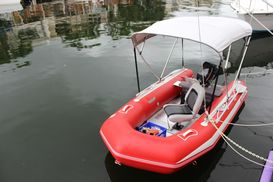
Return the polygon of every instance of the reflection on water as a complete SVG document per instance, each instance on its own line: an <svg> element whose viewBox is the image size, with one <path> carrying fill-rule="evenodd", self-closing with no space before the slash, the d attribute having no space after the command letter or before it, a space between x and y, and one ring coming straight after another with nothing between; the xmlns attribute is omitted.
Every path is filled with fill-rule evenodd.
<svg viewBox="0 0 274 182"><path fill-rule="evenodd" d="M25 0L21 2L25 9L3 14L0 14L0 64L16 62L15 58L25 57L33 51L33 46L45 43L51 38L60 37L66 47L74 47L78 50L87 49L91 49L102 45L102 42L95 40L103 35L111 37L112 40L118 40L124 37L126 38L132 33L144 29L155 21L164 19L167 16L178 16L192 14L197 14L199 9L199 14L210 14L221 15L223 7L222 1L202 0L197 1L187 0L169 0L165 1L159 0L88 0L83 1L69 0L57 0L53 1L35 0ZM268 37L265 49L260 50L264 58L257 58L252 55L253 50L249 50L247 57L249 62L243 66L265 65L272 61L272 37ZM254 36L253 41L265 44L265 36ZM30 61L16 64L17 69L23 66L31 65ZM231 70L233 73L237 64ZM253 48L251 43L250 49ZM230 16L234 16L232 12Z"/></svg>
<svg viewBox="0 0 274 182"><path fill-rule="evenodd" d="M7 63L9 63L11 59L14 59L18 57L23 57L27 55L31 52L32 52L32 40L38 38L38 34L34 30L30 28L28 28L24 29L18 30L17 35L14 34L16 33L12 31L8 31L0 34L0 49L1 53L0 60L0 64Z"/></svg>
<svg viewBox="0 0 274 182"><path fill-rule="evenodd" d="M44 41L50 38L60 37L66 46L75 47L79 50L86 48L92 48L96 46L100 46L100 43L89 43L88 40L96 39L102 34L112 37L113 41L128 35L133 32L143 29L153 22L163 19L165 14L164 4L161 0L141 1L126 0L122 1L114 0L98 0L88 1L58 0L53 2L39 1L25 1L22 3L24 8L23 10L4 14L0 14L0 60L0 64L8 63L13 59L25 56L32 52L32 47L35 43Z"/></svg>

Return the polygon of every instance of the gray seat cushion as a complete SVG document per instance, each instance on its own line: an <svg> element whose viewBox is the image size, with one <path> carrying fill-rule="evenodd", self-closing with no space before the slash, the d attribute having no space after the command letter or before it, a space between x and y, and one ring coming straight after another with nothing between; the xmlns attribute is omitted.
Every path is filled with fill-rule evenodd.
<svg viewBox="0 0 274 182"><path fill-rule="evenodd" d="M191 121L199 111L201 107L203 100L204 100L205 92L204 88L198 83L200 82L194 82L188 90L185 96L185 104L178 105L176 104L168 104L164 106L164 110L166 113L168 117L168 120L174 122L178 122Z"/></svg>
<svg viewBox="0 0 274 182"><path fill-rule="evenodd" d="M172 105L164 107L164 111L166 112L167 116L175 115L180 114L187 114L192 115L192 112L189 106L185 104L183 105Z"/></svg>

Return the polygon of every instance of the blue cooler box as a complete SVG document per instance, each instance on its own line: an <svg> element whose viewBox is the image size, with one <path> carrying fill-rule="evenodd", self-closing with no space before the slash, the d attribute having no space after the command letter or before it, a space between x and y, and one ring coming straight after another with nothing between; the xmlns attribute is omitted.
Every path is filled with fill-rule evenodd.
<svg viewBox="0 0 274 182"><path fill-rule="evenodd" d="M146 128L159 130L159 133L154 136L166 137L166 128L163 127L149 121L145 123L139 127L138 126L138 131L143 132Z"/></svg>

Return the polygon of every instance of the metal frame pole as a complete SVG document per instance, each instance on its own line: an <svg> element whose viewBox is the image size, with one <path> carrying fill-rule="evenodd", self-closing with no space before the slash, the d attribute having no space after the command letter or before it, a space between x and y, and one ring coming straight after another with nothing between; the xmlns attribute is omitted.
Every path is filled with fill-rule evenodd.
<svg viewBox="0 0 274 182"><path fill-rule="evenodd" d="M241 59L241 61L239 67L239 68L235 77L234 81L235 81L239 78L243 62L244 59L249 45L251 38L251 36L249 36L245 42L244 50L243 55Z"/></svg>
<svg viewBox="0 0 274 182"><path fill-rule="evenodd" d="M135 66L136 74L137 82L138 92L140 92L140 88L139 75L138 68L137 59L136 50L134 46L134 52Z"/></svg>
<svg viewBox="0 0 274 182"><path fill-rule="evenodd" d="M182 39L182 67L184 67L184 39Z"/></svg>
<svg viewBox="0 0 274 182"><path fill-rule="evenodd" d="M166 69L168 63L169 63L171 55L172 55L174 48L177 42L178 38L174 41L174 42L171 50L169 54L163 69L162 72L160 76L160 80L161 80Z"/></svg>
<svg viewBox="0 0 274 182"><path fill-rule="evenodd" d="M145 59L140 51L136 45L134 48L135 50L136 48L136 50L139 54L141 58L147 66L148 68L155 77L159 80L160 80L160 77L156 75L158 74L154 73L154 72L150 65Z"/></svg>
<svg viewBox="0 0 274 182"><path fill-rule="evenodd" d="M212 105L213 102L216 89L216 88L218 81L219 76L221 68L222 60L221 60L219 64L217 75L214 86L211 98L210 105L208 113L210 114Z"/></svg>
<svg viewBox="0 0 274 182"><path fill-rule="evenodd" d="M226 90L227 102L229 98L228 91L228 87L227 76L227 72L228 62L230 57L231 49L231 44L229 47L228 53L226 59L224 70L225 83L226 87Z"/></svg>

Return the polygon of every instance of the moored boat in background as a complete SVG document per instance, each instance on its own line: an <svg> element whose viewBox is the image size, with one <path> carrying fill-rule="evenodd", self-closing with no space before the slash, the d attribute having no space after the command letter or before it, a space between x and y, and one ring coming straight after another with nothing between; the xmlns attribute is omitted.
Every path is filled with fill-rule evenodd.
<svg viewBox="0 0 274 182"><path fill-rule="evenodd" d="M240 18L246 21L251 24L253 31L257 32L258 31L268 31L268 30L272 31L273 29L273 1L271 0L266 1L262 0L234 0L231 4L231 6L237 13L239 17Z"/></svg>

